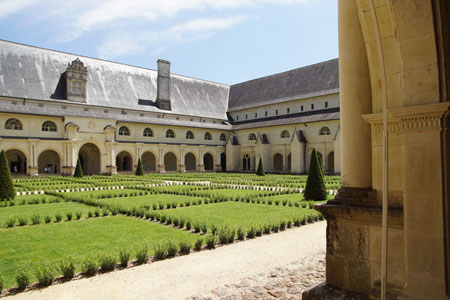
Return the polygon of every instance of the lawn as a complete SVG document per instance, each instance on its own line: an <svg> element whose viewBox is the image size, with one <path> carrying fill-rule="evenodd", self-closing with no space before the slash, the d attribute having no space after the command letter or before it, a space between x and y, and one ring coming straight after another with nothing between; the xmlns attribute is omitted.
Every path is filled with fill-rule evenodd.
<svg viewBox="0 0 450 300"><path fill-rule="evenodd" d="M208 196L219 195L227 197L243 197L249 195L261 195L269 193L266 191L257 190L243 189L212 189L210 190L203 190L194 192L196 193L196 194Z"/></svg>
<svg viewBox="0 0 450 300"><path fill-rule="evenodd" d="M144 191L137 190L131 189L111 189L109 190L99 190L83 191L75 192L59 193L60 195L68 198L69 199L81 198L84 199L95 199L108 197L111 198L122 196L127 196L145 194L147 193Z"/></svg>
<svg viewBox="0 0 450 300"><path fill-rule="evenodd" d="M92 211L96 208L81 204L70 202L62 202L60 203L43 204L23 205L13 206L0 208L0 227L5 227L5 223L8 219L13 218L23 217L28 220L29 225L31 216L36 214L41 216L41 222L44 222L43 217L49 215L53 221L51 222L55 221L55 214L60 213L65 221L67 212L72 212L74 216L73 217L75 220L75 212L82 212L82 216L86 218L88 211Z"/></svg>
<svg viewBox="0 0 450 300"><path fill-rule="evenodd" d="M287 207L270 205L252 204L237 202L224 202L216 204L199 205L192 207L179 208L162 213L171 216L182 217L191 219L193 223L207 223L209 228L213 224L219 227L229 226L227 227L237 228L241 225L243 229L247 229L254 225L261 225L273 222L279 222L282 220L286 220L311 214L316 215L320 214L316 211L305 208Z"/></svg>
<svg viewBox="0 0 450 300"><path fill-rule="evenodd" d="M163 194L150 194L152 195L130 197L103 199L96 200L100 205L104 204L116 206L128 210L134 207L139 208L145 208L152 209L154 205L164 204L164 207L168 204L176 203L178 207L181 203L185 204L188 200L191 204L194 201L198 201L202 199L199 197L193 197L181 195Z"/></svg>
<svg viewBox="0 0 450 300"><path fill-rule="evenodd" d="M0 248L0 272L5 280L5 287L15 286L15 276L20 268L25 267L33 272L42 264L48 262L55 262L72 256L76 262L80 262L87 257L97 257L103 253L111 253L118 255L120 248L128 248L132 253L134 259L134 249L144 244L148 244L151 255L156 242L169 240L194 242L198 236L189 232L175 229L155 223L134 218L115 216L68 222L46 224L37 226L19 227L8 229L0 229L0 238L2 246ZM35 280L34 272L31 279Z"/></svg>

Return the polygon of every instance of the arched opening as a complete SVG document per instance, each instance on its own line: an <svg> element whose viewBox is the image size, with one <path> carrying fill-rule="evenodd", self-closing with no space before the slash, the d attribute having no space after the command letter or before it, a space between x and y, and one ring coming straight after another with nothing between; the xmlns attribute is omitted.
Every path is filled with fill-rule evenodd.
<svg viewBox="0 0 450 300"><path fill-rule="evenodd" d="M121 126L119 129L119 130L118 134L124 136L130 136L130 133L129 129L125 126Z"/></svg>
<svg viewBox="0 0 450 300"><path fill-rule="evenodd" d="M164 162L165 170L168 171L176 171L177 169L177 160L176 155L171 152L169 152L165 154L164 158Z"/></svg>
<svg viewBox="0 0 450 300"><path fill-rule="evenodd" d="M41 174L59 174L61 170L60 165L60 158L57 152L56 152L52 150L46 150L39 155L38 160L38 173Z"/></svg>
<svg viewBox="0 0 450 300"><path fill-rule="evenodd" d="M221 155L221 169L222 171L226 171L226 155L227 154L223 153Z"/></svg>
<svg viewBox="0 0 450 300"><path fill-rule="evenodd" d="M256 140L256 135L253 133L251 133L248 138L248 140Z"/></svg>
<svg viewBox="0 0 450 300"><path fill-rule="evenodd" d="M131 155L127 152L125 151L121 151L116 157L116 161L117 171L120 172L128 172L132 171L132 159Z"/></svg>
<svg viewBox="0 0 450 300"><path fill-rule="evenodd" d="M220 137L220 141L226 141L226 135L223 133L221 133Z"/></svg>
<svg viewBox="0 0 450 300"><path fill-rule="evenodd" d="M330 152L332 153L329 153L327 160L327 173L330 174L334 174L334 152Z"/></svg>
<svg viewBox="0 0 450 300"><path fill-rule="evenodd" d="M196 160L195 156L191 153L187 153L185 156L185 167L186 171L195 171L196 169Z"/></svg>
<svg viewBox="0 0 450 300"><path fill-rule="evenodd" d="M250 158L249 154L245 154L243 158L243 168L244 172L246 170L250 170Z"/></svg>
<svg viewBox="0 0 450 300"><path fill-rule="evenodd" d="M194 136L192 132L191 131L187 131L186 134L186 139L194 139Z"/></svg>
<svg viewBox="0 0 450 300"><path fill-rule="evenodd" d="M283 169L283 156L279 153L278 153L274 155L273 160L273 169L276 171L282 171Z"/></svg>
<svg viewBox="0 0 450 300"><path fill-rule="evenodd" d="M6 156L8 160L11 173L11 174L16 175L22 175L26 174L27 167L27 163L25 155L19 150L14 149L6 151Z"/></svg>
<svg viewBox="0 0 450 300"><path fill-rule="evenodd" d="M212 136L211 135L209 132L206 132L204 136L204 139L207 140L212 140Z"/></svg>
<svg viewBox="0 0 450 300"><path fill-rule="evenodd" d="M214 170L214 164L213 157L210 153L206 153L204 156L204 170Z"/></svg>
<svg viewBox="0 0 450 300"><path fill-rule="evenodd" d="M143 166L144 172L149 172L156 171L156 159L153 153L151 152L145 152L142 156L142 157L141 161Z"/></svg>
<svg viewBox="0 0 450 300"><path fill-rule="evenodd" d="M330 135L330 129L327 127L322 127L320 130L319 134L322 135Z"/></svg>
<svg viewBox="0 0 450 300"><path fill-rule="evenodd" d="M282 131L281 136L281 138L289 138L290 136L289 132L287 130L283 130L285 131Z"/></svg>
<svg viewBox="0 0 450 300"><path fill-rule="evenodd" d="M87 143L82 146L79 151L79 156L83 171L84 175L89 175L100 174L100 152L97 146L91 143Z"/></svg>
<svg viewBox="0 0 450 300"><path fill-rule="evenodd" d="M287 170L290 171L291 171L291 154L289 154L287 158Z"/></svg>
<svg viewBox="0 0 450 300"><path fill-rule="evenodd" d="M54 122L50 121L47 121L42 124L42 131L52 132L56 132L57 130L56 124Z"/></svg>

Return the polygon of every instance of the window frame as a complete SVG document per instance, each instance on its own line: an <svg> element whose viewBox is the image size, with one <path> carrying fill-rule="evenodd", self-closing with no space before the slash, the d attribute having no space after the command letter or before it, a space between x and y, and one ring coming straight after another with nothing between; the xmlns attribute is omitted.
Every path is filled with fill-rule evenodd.
<svg viewBox="0 0 450 300"><path fill-rule="evenodd" d="M15 118L11 118L6 121L4 126L5 130L23 130L23 125L21 121ZM14 125L12 124L17 123Z"/></svg>
<svg viewBox="0 0 450 300"><path fill-rule="evenodd" d="M130 131L128 127L126 126L121 126L118 131L118 135L121 136L130 136Z"/></svg>

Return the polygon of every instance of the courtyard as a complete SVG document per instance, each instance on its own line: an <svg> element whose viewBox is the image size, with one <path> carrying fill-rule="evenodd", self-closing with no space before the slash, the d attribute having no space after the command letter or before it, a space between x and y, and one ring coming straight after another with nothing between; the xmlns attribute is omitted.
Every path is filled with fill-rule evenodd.
<svg viewBox="0 0 450 300"><path fill-rule="evenodd" d="M97 272L101 273L101 261L108 257L114 260L115 270L137 265L136 257L145 250L150 258L140 263L150 262L184 254L201 252L227 244L244 243L249 240L276 234L319 221L323 218L313 207L317 202L306 201L301 193L306 183L306 176L284 175L268 175L261 177L252 174L214 173L188 174L168 173L164 174L101 176L93 176L80 178L66 177L19 177L14 180L17 195L14 201L2 201L0 209L0 238L2 242L0 268L5 290L17 286L17 276L23 273L27 274L31 282L36 282L38 270L49 269L61 281L61 264L71 261L74 265L77 278L84 277L86 262L94 262ZM340 176L325 176L325 183L331 199L340 185ZM130 256L125 265L119 266L121 252Z"/></svg>

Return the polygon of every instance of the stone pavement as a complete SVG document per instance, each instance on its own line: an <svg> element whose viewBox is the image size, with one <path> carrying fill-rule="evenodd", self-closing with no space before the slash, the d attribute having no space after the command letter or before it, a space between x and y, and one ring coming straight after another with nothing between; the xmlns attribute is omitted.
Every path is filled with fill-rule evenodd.
<svg viewBox="0 0 450 300"><path fill-rule="evenodd" d="M279 267L257 275L252 277L245 278L240 281L233 284L227 284L201 294L187 298L185 300L249 300L260 299L267 300L271 299L290 300L302 299L302 293L306 290L324 281L325 281L325 252L321 251L313 254L300 261L295 261L282 268Z"/></svg>

